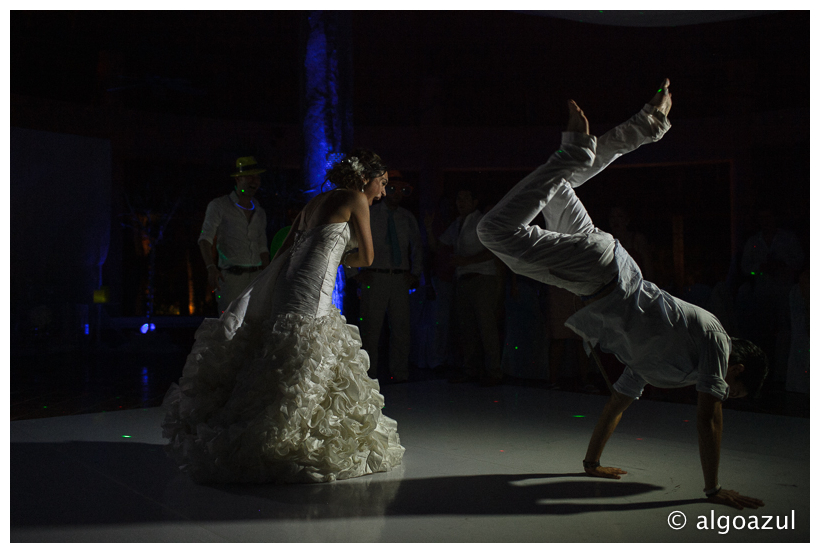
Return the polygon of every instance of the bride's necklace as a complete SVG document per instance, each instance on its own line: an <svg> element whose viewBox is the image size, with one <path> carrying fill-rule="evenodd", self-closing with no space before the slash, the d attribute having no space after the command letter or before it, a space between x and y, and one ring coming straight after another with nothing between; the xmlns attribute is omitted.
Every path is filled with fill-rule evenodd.
<svg viewBox="0 0 820 553"><path fill-rule="evenodd" d="M241 205L240 204L235 202L235 205L241 209L245 210L246 211L251 211L255 209L255 205L253 201L251 200L250 200L252 205L250 208L246 208Z"/></svg>

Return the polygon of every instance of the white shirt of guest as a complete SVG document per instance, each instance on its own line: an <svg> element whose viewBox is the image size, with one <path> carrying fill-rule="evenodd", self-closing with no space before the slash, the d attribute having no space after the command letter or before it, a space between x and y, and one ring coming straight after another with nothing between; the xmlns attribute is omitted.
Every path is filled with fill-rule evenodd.
<svg viewBox="0 0 820 553"><path fill-rule="evenodd" d="M469 257L482 253L488 249L478 239L477 226L484 214L477 209L465 217L462 224L460 218L456 219L440 237L439 242L454 248L454 254L463 257ZM456 267L455 274L456 278L473 273L495 276L497 272L495 260L491 259L482 262Z"/></svg>
<svg viewBox="0 0 820 553"><path fill-rule="evenodd" d="M401 254L401 264L395 267L392 263L392 250L388 234L389 208L383 200L370 207L370 221L374 252L374 260L369 268L380 269L399 269L409 271L418 278L422 272L422 244L417 220L410 211L399 206L393 213Z"/></svg>
<svg viewBox="0 0 820 553"><path fill-rule="evenodd" d="M219 259L218 264L220 268L236 266L261 266L261 254L268 251L266 232L267 221L265 211L254 199L255 210L249 222L245 216L246 211L237 205L239 200L235 191L213 200L208 204L199 240L213 244L215 236Z"/></svg>

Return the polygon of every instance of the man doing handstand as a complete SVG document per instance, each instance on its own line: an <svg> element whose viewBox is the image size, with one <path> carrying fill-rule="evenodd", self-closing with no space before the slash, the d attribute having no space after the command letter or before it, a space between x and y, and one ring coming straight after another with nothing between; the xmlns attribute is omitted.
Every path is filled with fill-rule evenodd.
<svg viewBox="0 0 820 553"><path fill-rule="evenodd" d="M666 389L694 384L698 392L697 421L701 462L705 481L704 491L710 501L739 508L763 506L763 502L721 487L717 480L722 430L722 402L728 398L758 393L768 369L763 351L747 341L730 338L713 314L680 300L644 280L636 263L612 236L595 227L574 190L619 157L645 144L659 140L671 126L667 118L672 102L667 78L659 91L637 115L598 138L589 135L589 123L576 102L569 100L569 123L559 150L543 165L519 182L479 223L478 232L481 242L516 273L574 292L583 306L564 323L589 343L615 355L626 366L594 430L583 464L587 475L618 479L626 472L618 468L600 466L600 455L627 407L640 396L646 383ZM529 225L540 211L546 219L546 229Z"/></svg>

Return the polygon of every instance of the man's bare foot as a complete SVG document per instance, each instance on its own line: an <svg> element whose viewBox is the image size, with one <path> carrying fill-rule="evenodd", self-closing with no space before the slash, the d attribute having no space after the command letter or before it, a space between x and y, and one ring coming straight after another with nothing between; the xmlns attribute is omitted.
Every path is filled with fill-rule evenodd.
<svg viewBox="0 0 820 553"><path fill-rule="evenodd" d="M588 121L580 107L576 103L573 99L568 101L569 115L569 119L567 129L568 132L577 132L589 135L589 125Z"/></svg>
<svg viewBox="0 0 820 553"><path fill-rule="evenodd" d="M672 95L669 90L670 80L667 78L649 103L667 116L668 115L672 105Z"/></svg>

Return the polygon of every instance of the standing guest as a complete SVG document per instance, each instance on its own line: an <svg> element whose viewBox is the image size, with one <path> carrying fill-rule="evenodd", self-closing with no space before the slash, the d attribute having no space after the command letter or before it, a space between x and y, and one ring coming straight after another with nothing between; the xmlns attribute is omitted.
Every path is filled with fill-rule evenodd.
<svg viewBox="0 0 820 553"><path fill-rule="evenodd" d="M549 338L549 381L551 389L561 389L562 370L566 359L577 388L584 392L596 392L597 390L591 381L589 373L589 358L584 351L583 340L569 328L565 326L565 322L576 312L577 308L576 296L570 292L557 286L545 286L545 303L548 322L547 327L547 334Z"/></svg>
<svg viewBox="0 0 820 553"><path fill-rule="evenodd" d="M549 359L550 345L544 338L548 331L540 297L546 287L537 281L516 274L503 267L504 271L509 273L505 287L506 295L504 303L505 331L502 358L502 367L505 375L518 378L538 380L546 380L549 376Z"/></svg>
<svg viewBox="0 0 820 553"><path fill-rule="evenodd" d="M501 384L503 379L498 321L498 310L503 292L494 255L479 240L476 228L482 217L476 192L468 187L458 190L456 201L458 217L440 237L436 238L430 222L427 229L431 248L436 249L442 244L454 247L453 263L456 267L455 276L456 316L459 342L461 346L463 363L462 373L450 379L451 383L479 381L482 386L496 386Z"/></svg>
<svg viewBox="0 0 820 553"><path fill-rule="evenodd" d="M777 212L769 206L762 206L757 212L760 230L746 241L741 261L742 273L751 282L743 287L740 296L746 299L745 305L748 315L741 320L742 329L749 338L759 343L772 359L772 382L781 385L785 383L787 376L788 357L790 346L790 294L804 262L804 253L799 240L795 234L780 227Z"/></svg>
<svg viewBox="0 0 820 553"><path fill-rule="evenodd" d="M236 160L236 171L230 175L235 179L234 189L230 194L214 199L208 204L204 221L198 243L202 257L207 266L209 289L217 294L218 313L222 314L228 306L257 275L257 271L264 269L270 262L265 231L267 223L265 211L253 198L261 184L260 174L266 170L259 166L254 157L241 157ZM214 259L214 241L218 258Z"/></svg>
<svg viewBox="0 0 820 553"><path fill-rule="evenodd" d="M451 212L454 208L444 195L439 199L437 213L428 212L425 216L424 223L431 253L428 274L428 286L433 286L429 296L433 298L433 319L431 327L431 334L424 349L427 361L426 366L434 368L438 373L458 366L459 352L454 338L456 333L454 311L455 266L453 264L453 247L432 242L437 234L442 233L449 227L452 219Z"/></svg>
<svg viewBox="0 0 820 553"><path fill-rule="evenodd" d="M786 383L785 387L786 391L803 393L808 394L810 390L809 368L809 352L810 348L809 327L810 316L809 303L809 270L807 269L801 273L798 283L794 285L790 294L791 334L791 340Z"/></svg>
<svg viewBox="0 0 820 553"><path fill-rule="evenodd" d="M411 339L409 291L418 285L422 269L422 259L423 253L417 220L411 212L401 206L402 200L412 194L413 187L403 180L398 171L390 171L385 199L370 208L370 222L375 254L373 263L368 267L363 268L355 277L361 284L360 326L364 348L368 352L371 362L370 376L375 379L378 374L378 351L381 332L386 316L389 327L389 372L392 383L406 382L409 378L409 360Z"/></svg>

